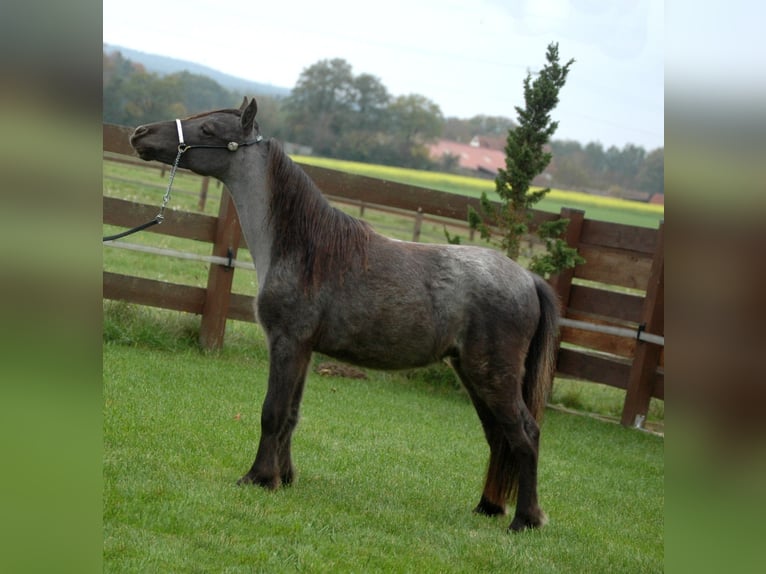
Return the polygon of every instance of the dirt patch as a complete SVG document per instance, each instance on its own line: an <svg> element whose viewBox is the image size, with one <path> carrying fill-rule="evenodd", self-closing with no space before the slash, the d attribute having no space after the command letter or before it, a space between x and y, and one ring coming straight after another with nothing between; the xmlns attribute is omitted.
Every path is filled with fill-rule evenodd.
<svg viewBox="0 0 766 574"><path fill-rule="evenodd" d="M366 379L368 378L365 372L357 368L347 365L336 363L324 362L314 366L314 372L322 376L339 377L357 379Z"/></svg>

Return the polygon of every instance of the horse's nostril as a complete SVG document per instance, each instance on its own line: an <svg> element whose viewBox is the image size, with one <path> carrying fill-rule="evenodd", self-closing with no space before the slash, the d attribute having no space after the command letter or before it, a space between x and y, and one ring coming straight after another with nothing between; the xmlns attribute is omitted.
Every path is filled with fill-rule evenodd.
<svg viewBox="0 0 766 574"><path fill-rule="evenodd" d="M135 128L133 135L133 137L136 137L145 134L148 130L148 128L142 125Z"/></svg>

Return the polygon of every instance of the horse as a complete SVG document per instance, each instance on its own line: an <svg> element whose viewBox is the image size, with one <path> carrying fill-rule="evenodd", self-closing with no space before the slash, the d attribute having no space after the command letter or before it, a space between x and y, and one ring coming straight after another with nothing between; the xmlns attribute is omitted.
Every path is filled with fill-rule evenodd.
<svg viewBox="0 0 766 574"><path fill-rule="evenodd" d="M222 181L231 194L256 270L258 290L255 306L256 317L265 332L269 351L268 385L261 412L259 444L252 467L238 482L273 489L292 484L296 475L291 456L291 438L296 427L310 359L314 351L359 366L377 369L415 368L442 361L450 363L468 393L478 415L490 450L484 488L474 512L489 516L506 515L508 502L517 502L510 531L540 527L548 521L538 502L537 487L540 423L553 376L559 312L558 297L543 279L491 248L454 245L429 245L392 239L376 233L370 225L332 207L306 173L286 155L278 141L261 137L256 102L245 97L239 109L224 109L136 127L129 140L140 158L176 165Z"/></svg>

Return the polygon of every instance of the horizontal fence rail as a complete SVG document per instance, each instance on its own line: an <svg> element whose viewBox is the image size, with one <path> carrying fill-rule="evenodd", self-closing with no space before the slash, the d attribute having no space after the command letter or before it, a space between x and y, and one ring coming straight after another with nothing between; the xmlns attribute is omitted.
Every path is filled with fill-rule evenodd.
<svg viewBox="0 0 766 574"><path fill-rule="evenodd" d="M664 399L664 225L651 229L585 219L583 211L564 208L558 215L535 211L533 225L565 216L570 221L565 238L587 261L549 279L559 296L563 311L560 326L560 346L557 356L557 375L625 388L626 396L621 421L624 426L641 426L652 397ZM209 265L207 288L202 288L104 271L103 297L198 314L202 316L200 343L205 348L221 348L227 319L255 322L253 297L230 292L235 269L254 270L253 263L236 260L242 233L228 191L222 191L218 216L167 209L163 223L146 230L150 233L166 235L212 244L212 254L202 255L167 248L124 242L111 242L108 248L141 252L151 256L162 256L203 262ZM479 210L478 199L311 166L301 165L327 197L359 206L410 214L414 221L413 239L417 241L424 218L465 226L469 207ZM103 196L103 223L123 227L134 227L156 216L157 206ZM168 166L138 160L128 142L129 128L103 124L105 161L118 161L165 172ZM210 178L200 178L200 211L204 206Z"/></svg>
<svg viewBox="0 0 766 574"><path fill-rule="evenodd" d="M117 241L111 241L105 245L110 248L117 248L163 256L173 257L188 260L220 265L231 268L237 268L248 269L254 271L255 267L253 263L240 261L228 257L208 256L165 248L161 248L150 246Z"/></svg>

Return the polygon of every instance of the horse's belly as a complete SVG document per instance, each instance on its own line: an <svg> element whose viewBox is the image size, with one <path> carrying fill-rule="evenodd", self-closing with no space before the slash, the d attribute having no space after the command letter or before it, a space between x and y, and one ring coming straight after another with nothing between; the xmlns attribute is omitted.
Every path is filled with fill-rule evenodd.
<svg viewBox="0 0 766 574"><path fill-rule="evenodd" d="M436 324L432 318L410 313L387 313L371 319L363 317L357 318L357 322L345 320L329 321L323 326L316 350L329 356L355 364L372 368L387 369L399 369L423 366L436 362L451 352L452 343L449 330Z"/></svg>
<svg viewBox="0 0 766 574"><path fill-rule="evenodd" d="M416 349L395 349L402 352L393 353L391 348L374 352L371 348L347 347L348 348L316 349L330 357L359 366L376 369L393 370L420 367L434 363L441 358L431 353Z"/></svg>

